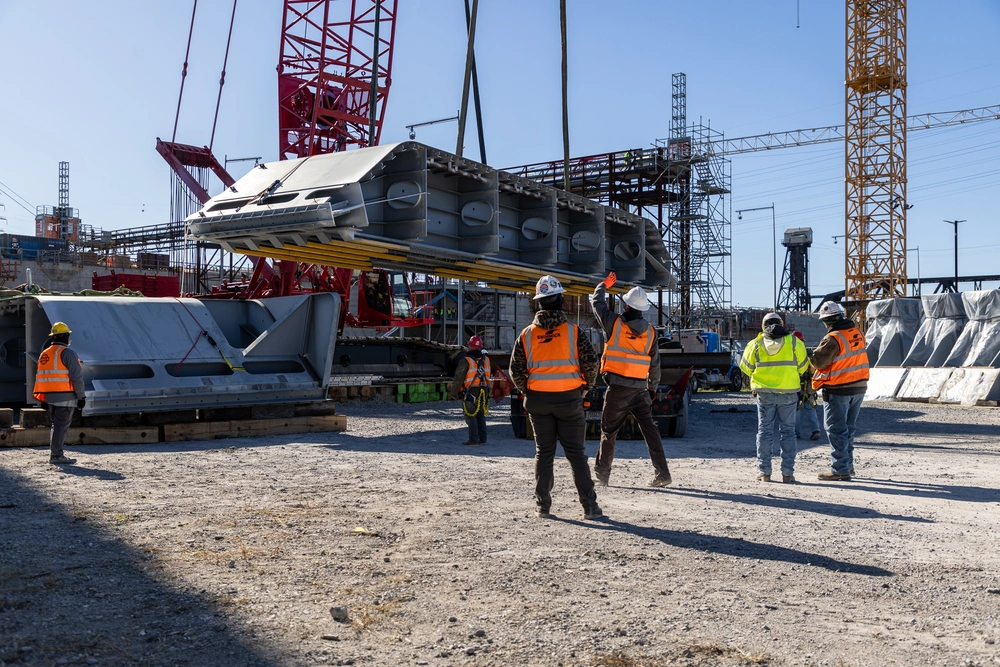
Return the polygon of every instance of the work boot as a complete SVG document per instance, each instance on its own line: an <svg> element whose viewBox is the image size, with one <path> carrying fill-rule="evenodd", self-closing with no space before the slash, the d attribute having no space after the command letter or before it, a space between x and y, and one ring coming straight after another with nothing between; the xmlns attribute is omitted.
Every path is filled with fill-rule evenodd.
<svg viewBox="0 0 1000 667"><path fill-rule="evenodd" d="M673 482L669 471L664 472L658 472L650 481L648 485L655 488L661 488L669 485Z"/></svg>
<svg viewBox="0 0 1000 667"><path fill-rule="evenodd" d="M594 467L594 480L596 485L601 486L608 486L610 477L610 470L606 471L602 471Z"/></svg>
<svg viewBox="0 0 1000 667"><path fill-rule="evenodd" d="M550 510L539 507L536 511L537 518L543 519L547 519L551 518Z"/></svg>
<svg viewBox="0 0 1000 667"><path fill-rule="evenodd" d="M68 464L75 464L78 460L71 458L62 455L55 457L50 457L49 462L51 464L65 465Z"/></svg>
<svg viewBox="0 0 1000 667"><path fill-rule="evenodd" d="M785 483L796 483L796 481L793 475L782 475L782 482Z"/></svg>
<svg viewBox="0 0 1000 667"><path fill-rule="evenodd" d="M760 473L757 477L758 482L759 481L766 482L771 482L771 475L769 474Z"/></svg>
<svg viewBox="0 0 1000 667"><path fill-rule="evenodd" d="M478 442L470 440L469 440L462 443L460 443L464 446L478 446L479 444Z"/></svg>
<svg viewBox="0 0 1000 667"><path fill-rule="evenodd" d="M603 512L597 503L595 502L587 508L586 507L584 516L585 520L600 520L606 518Z"/></svg>
<svg viewBox="0 0 1000 667"><path fill-rule="evenodd" d="M818 430L812 432L809 439L814 441L819 440L821 436L821 432Z"/></svg>
<svg viewBox="0 0 1000 667"><path fill-rule="evenodd" d="M851 474L839 474L832 471L828 473L820 473L817 478L821 481L851 481Z"/></svg>

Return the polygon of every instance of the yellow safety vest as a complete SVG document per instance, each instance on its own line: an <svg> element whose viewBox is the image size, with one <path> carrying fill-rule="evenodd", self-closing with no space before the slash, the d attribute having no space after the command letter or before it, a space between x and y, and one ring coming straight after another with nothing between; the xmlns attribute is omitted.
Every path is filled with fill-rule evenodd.
<svg viewBox="0 0 1000 667"><path fill-rule="evenodd" d="M605 346L602 354L600 372L608 372L634 379L643 379L648 377L652 348L655 343L655 336L651 325L647 322L647 329L642 335L636 335L628 325L619 317L615 322L611 335Z"/></svg>
<svg viewBox="0 0 1000 667"><path fill-rule="evenodd" d="M763 334L759 334L755 340L746 348L739 364L742 371L750 378L752 390L758 393L792 394L800 391L800 377L808 367L808 358L804 344L791 334L785 336L779 349L774 355L769 355L764 347Z"/></svg>

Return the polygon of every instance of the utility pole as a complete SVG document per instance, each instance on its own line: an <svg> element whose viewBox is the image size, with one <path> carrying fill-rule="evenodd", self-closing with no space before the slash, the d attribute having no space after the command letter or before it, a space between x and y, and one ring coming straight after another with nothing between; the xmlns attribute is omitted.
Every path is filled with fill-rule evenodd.
<svg viewBox="0 0 1000 667"><path fill-rule="evenodd" d="M959 262L958 239L958 225L961 223L967 222L967 220L944 220L945 223L953 225L954 229L954 289L957 294L959 291Z"/></svg>

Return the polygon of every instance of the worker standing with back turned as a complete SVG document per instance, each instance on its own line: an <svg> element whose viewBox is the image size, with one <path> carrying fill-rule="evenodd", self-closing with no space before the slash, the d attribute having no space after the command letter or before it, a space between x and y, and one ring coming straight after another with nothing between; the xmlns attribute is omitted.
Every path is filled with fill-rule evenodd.
<svg viewBox="0 0 1000 667"><path fill-rule="evenodd" d="M50 334L38 359L37 370L33 391L33 395L49 412L52 425L50 435L50 464L74 464L77 460L64 456L63 448L66 434L69 428L75 408L84 409L85 397L82 364L77 354L69 349L71 329L64 322L56 322L51 329Z"/></svg>
<svg viewBox="0 0 1000 667"><path fill-rule="evenodd" d="M805 345L784 327L782 318L776 313L768 313L763 317L761 334L747 344L739 364L741 371L750 378L751 389L756 399L758 411L758 430L756 440L758 471L758 480L771 482L775 419L778 424L782 479L786 483L795 483L794 466L796 454L795 425L801 375L807 372L809 362Z"/></svg>
<svg viewBox="0 0 1000 667"><path fill-rule="evenodd" d="M563 310L563 295L566 291L558 280L551 276L543 276L537 283L533 301L538 307L532 324L522 331L515 342L509 369L512 381L524 397L524 406L534 433L536 447L535 468L535 495L538 518L550 518L551 492L554 484L553 465L558 440L570 465L585 519L598 520L604 517L597 500L585 450L586 418L583 405L584 395L597 383L598 359L591 344L575 324L569 323Z"/></svg>
<svg viewBox="0 0 1000 667"><path fill-rule="evenodd" d="M868 358L864 335L846 315L846 311L839 303L828 301L820 305L819 319L827 326L828 332L814 351L811 364L815 369L812 382L814 389L822 392L824 404L824 420L831 447L831 472L818 474L818 478L823 481L848 481L855 475L854 460L854 441L857 420L869 378Z"/></svg>
<svg viewBox="0 0 1000 667"><path fill-rule="evenodd" d="M644 319L643 314L649 307L648 295L639 287L634 287L624 296L625 310L620 316L610 310L607 304L606 291L616 283L616 275L612 271L606 279L597 285L591 299L592 309L604 333L605 345L601 360L600 370L608 387L604 397L601 425L601 437L594 468L597 484L605 486L609 483L617 436L629 413L633 416L645 440L655 474L648 484L653 487L668 486L672 481L658 427L652 417L652 399L650 393L658 388L660 377L660 361L656 334L651 324Z"/></svg>
<svg viewBox="0 0 1000 667"><path fill-rule="evenodd" d="M486 418L488 411L489 394L488 390L492 371L489 357L485 354L482 338L475 334L468 341L469 354L459 362L449 393L449 399L463 399L463 411L468 427L468 439L461 444L467 446L485 445L487 443Z"/></svg>

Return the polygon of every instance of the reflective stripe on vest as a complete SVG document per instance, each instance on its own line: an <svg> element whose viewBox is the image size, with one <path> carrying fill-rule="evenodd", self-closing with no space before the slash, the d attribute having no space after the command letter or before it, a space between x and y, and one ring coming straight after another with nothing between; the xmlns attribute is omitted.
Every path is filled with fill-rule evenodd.
<svg viewBox="0 0 1000 667"><path fill-rule="evenodd" d="M808 365L805 348L796 337L790 334L784 337L781 347L774 355L768 355L763 342L763 334L759 334L754 343L753 358L754 364L751 368L744 357L739 365L750 377L751 389L759 393L789 394L798 392L800 387L800 375L807 369ZM803 349L799 351L800 344Z"/></svg>
<svg viewBox="0 0 1000 667"><path fill-rule="evenodd" d="M65 347L54 343L44 350L39 357L33 392L34 398L44 402L46 393L75 392L74 388L69 375L68 369L62 361L62 351Z"/></svg>
<svg viewBox="0 0 1000 667"><path fill-rule="evenodd" d="M652 327L648 322L646 331L638 336L619 318L615 321L610 338L605 346L601 360L600 373L609 372L626 377L637 379L644 379L648 377L650 365L652 347L654 343L654 337ZM623 331L625 335L623 340Z"/></svg>
<svg viewBox="0 0 1000 667"><path fill-rule="evenodd" d="M869 369L868 356L864 337L855 326L848 329L830 332L838 342L840 351L831 364L824 369L815 371L813 378L813 388L817 390L825 386L832 386L849 384L869 379Z"/></svg>
<svg viewBox="0 0 1000 667"><path fill-rule="evenodd" d="M525 352L528 376L527 385L528 390L543 392L563 392L579 388L586 384L580 369L577 353L577 344L578 328L571 323L565 322L555 328L547 329L531 324L521 334L522 346Z"/></svg>
<svg viewBox="0 0 1000 667"><path fill-rule="evenodd" d="M482 355L479 359L483 362L481 367L478 361L470 356L465 358L468 368L462 388L464 390L474 386L486 387L491 374L490 360L486 355Z"/></svg>

